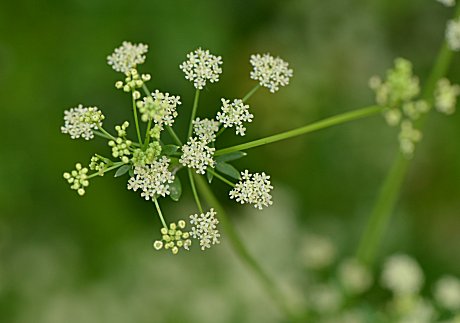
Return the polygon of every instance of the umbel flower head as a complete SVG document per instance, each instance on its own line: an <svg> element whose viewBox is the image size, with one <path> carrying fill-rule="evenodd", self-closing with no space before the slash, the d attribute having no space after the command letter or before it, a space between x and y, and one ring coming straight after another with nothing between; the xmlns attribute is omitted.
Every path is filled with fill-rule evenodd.
<svg viewBox="0 0 460 323"><path fill-rule="evenodd" d="M447 7L451 7L455 6L455 0L436 0L440 3Z"/></svg>
<svg viewBox="0 0 460 323"><path fill-rule="evenodd" d="M165 196L170 194L169 188L169 184L174 181L174 176L168 169L171 160L165 156L163 157L153 162L152 164L143 166L136 166L134 169L134 176L131 177L128 182L127 188L134 191L141 190L141 196L145 198L146 200L153 199L157 196Z"/></svg>
<svg viewBox="0 0 460 323"><path fill-rule="evenodd" d="M177 254L180 248L187 250L189 250L190 246L192 242L190 239L190 233L185 231L186 223L184 220L180 220L177 224L172 222L169 226L169 229L166 227L161 228L162 240L158 240L153 243L153 247L157 250L161 250L163 248L167 250L171 250L172 254Z"/></svg>
<svg viewBox="0 0 460 323"><path fill-rule="evenodd" d="M182 145L182 151L183 153L179 161L183 165L195 169L196 173L201 174L205 174L206 170L208 166L214 167L215 163L213 156L215 149L207 146L208 142L194 138L190 138L186 145Z"/></svg>
<svg viewBox="0 0 460 323"><path fill-rule="evenodd" d="M210 143L216 140L216 134L219 129L219 122L216 121L212 119L204 119L200 120L200 118L196 118L193 122L193 131L200 141L207 143Z"/></svg>
<svg viewBox="0 0 460 323"><path fill-rule="evenodd" d="M229 100L221 99L222 104L221 111L218 112L216 119L220 122L227 128L235 126L237 135L244 136L246 129L243 124L243 122L252 122L253 115L249 111L249 105L244 104L241 99L235 99L231 104Z"/></svg>
<svg viewBox="0 0 460 323"><path fill-rule="evenodd" d="M133 44L130 42L124 41L120 47L116 48L112 54L107 57L107 61L112 67L115 71L125 73L123 74L128 74L140 64L144 63L146 57L145 55L148 51L148 46L141 43L137 44Z"/></svg>
<svg viewBox="0 0 460 323"><path fill-rule="evenodd" d="M272 205L272 197L270 193L273 188L270 182L270 176L266 175L263 171L260 175L260 173L250 174L247 169L243 172L241 172L241 180L235 185L234 189L230 191L229 195L231 199L234 199L238 202L242 204L252 204L256 208L261 210L265 207Z"/></svg>
<svg viewBox="0 0 460 323"><path fill-rule="evenodd" d="M176 110L176 107L181 104L180 100L180 96L174 96L167 93L162 93L155 89L155 92L151 93L151 96L144 97L142 101L138 101L137 105L141 114L142 121L146 122L149 120L153 120L162 130L164 125L171 126L173 125L174 121L178 114Z"/></svg>
<svg viewBox="0 0 460 323"><path fill-rule="evenodd" d="M192 237L200 240L200 245L202 250L204 250L212 245L220 243L220 234L217 229L217 225L219 222L216 217L216 213L212 207L208 212L199 214L195 214L190 216L190 221L191 225L193 225L191 233Z"/></svg>
<svg viewBox="0 0 460 323"><path fill-rule="evenodd" d="M78 162L75 166L75 170L73 170L69 173L70 172L65 172L63 175L64 179L66 179L71 186L70 185L71 189L76 190L79 195L81 196L85 194L85 188L89 186L89 182L87 172L88 174L88 168L84 167L79 163Z"/></svg>
<svg viewBox="0 0 460 323"><path fill-rule="evenodd" d="M455 84L451 84L448 79L444 78L438 81L437 88L435 92L435 106L438 111L445 114L449 115L454 113L455 111L457 100L457 96L460 95L460 86Z"/></svg>
<svg viewBox="0 0 460 323"><path fill-rule="evenodd" d="M193 82L195 88L201 90L206 86L207 81L214 83L219 81L219 76L222 72L221 64L222 66L222 59L220 56L216 56L210 53L209 50L203 50L200 48L194 51L187 54L187 60L182 63L179 67L185 74L185 78Z"/></svg>
<svg viewBox="0 0 460 323"><path fill-rule="evenodd" d="M279 90L279 86L285 86L289 84L289 80L293 75L293 70L289 68L289 64L280 58L272 56L268 53L262 55L258 54L250 56L250 62L253 67L253 69L250 74L250 77L255 80L259 81L260 85L268 88L270 92L274 93Z"/></svg>
<svg viewBox="0 0 460 323"><path fill-rule="evenodd" d="M453 20L449 20L447 24L446 31L446 40L448 45L451 50L455 51L459 51L460 49L460 17Z"/></svg>
<svg viewBox="0 0 460 323"><path fill-rule="evenodd" d="M76 139L81 137L87 140L94 138L93 130L95 130L102 126L102 122L105 118L101 111L94 107L84 107L81 104L76 107L72 108L69 110L64 111L64 126L61 127L61 132L64 133L69 134L72 139Z"/></svg>

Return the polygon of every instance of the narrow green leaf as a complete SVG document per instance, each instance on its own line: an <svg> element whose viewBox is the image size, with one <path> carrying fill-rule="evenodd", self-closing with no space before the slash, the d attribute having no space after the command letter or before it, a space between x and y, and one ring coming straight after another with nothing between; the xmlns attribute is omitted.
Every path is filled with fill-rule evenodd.
<svg viewBox="0 0 460 323"><path fill-rule="evenodd" d="M123 175L129 171L131 169L131 165L129 164L125 165L124 165L119 168L118 169L115 174L114 177L118 177Z"/></svg>
<svg viewBox="0 0 460 323"><path fill-rule="evenodd" d="M213 173L211 173L208 169L206 173L206 174L208 182L211 183L213 179L214 176Z"/></svg>
<svg viewBox="0 0 460 323"><path fill-rule="evenodd" d="M236 160L246 156L247 154L247 153L240 151L235 151L237 152L233 152L219 156L215 158L217 162L226 162Z"/></svg>
<svg viewBox="0 0 460 323"><path fill-rule="evenodd" d="M174 183L169 184L170 194L170 196L172 200L177 202L180 198L182 193L182 189L181 182L179 178L176 173L176 175L175 178L173 182Z"/></svg>
<svg viewBox="0 0 460 323"><path fill-rule="evenodd" d="M163 154L168 156L172 155L177 152L180 147L175 145L169 144L171 145L166 145L162 147L162 152Z"/></svg>
<svg viewBox="0 0 460 323"><path fill-rule="evenodd" d="M233 166L224 162L217 162L216 165L216 169L222 173L227 175L238 180L240 179L240 174L238 170Z"/></svg>
<svg viewBox="0 0 460 323"><path fill-rule="evenodd" d="M130 168L128 174L129 172L129 174L132 178L134 175L134 169L132 168Z"/></svg>

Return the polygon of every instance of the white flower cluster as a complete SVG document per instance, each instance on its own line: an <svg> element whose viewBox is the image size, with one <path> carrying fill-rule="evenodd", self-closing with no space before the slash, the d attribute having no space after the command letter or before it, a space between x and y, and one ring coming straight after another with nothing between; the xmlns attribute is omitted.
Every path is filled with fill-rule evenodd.
<svg viewBox="0 0 460 323"><path fill-rule="evenodd" d="M260 173L250 174L247 169L243 172L241 172L242 179L235 185L234 189L230 191L229 195L231 199L234 199L238 202L242 204L246 204L246 203L254 205L254 207L261 210L265 207L272 205L272 197L270 193L273 188L270 182L270 176L266 175L263 171L260 175Z"/></svg>
<svg viewBox="0 0 460 323"><path fill-rule="evenodd" d="M435 92L435 106L438 111L445 114L449 115L454 113L456 108L457 98L460 94L460 86L455 84L450 84L449 80L445 78L438 80L437 88Z"/></svg>
<svg viewBox="0 0 460 323"><path fill-rule="evenodd" d="M107 61L112 67L115 71L120 72L127 74L138 65L144 63L146 57L145 56L148 50L148 46L141 43L137 44L133 44L130 42L124 41L120 47L116 48L112 54L107 57Z"/></svg>
<svg viewBox="0 0 460 323"><path fill-rule="evenodd" d="M253 67L253 69L250 74L250 77L255 80L259 81L260 85L268 88L270 92L274 93L279 90L279 86L285 86L289 84L289 80L293 75L293 70L289 68L289 64L280 58L271 56L269 53L262 55L258 54L250 56L250 62Z"/></svg>
<svg viewBox="0 0 460 323"><path fill-rule="evenodd" d="M371 286L373 282L373 278L371 272L363 265L355 259L345 259L340 265L338 271L338 275L341 283L344 288L348 293L356 295L356 294L360 294L368 290Z"/></svg>
<svg viewBox="0 0 460 323"><path fill-rule="evenodd" d="M173 254L177 254L180 248L187 250L189 250L192 242L190 239L190 233L182 230L186 228L186 222L183 220L179 220L177 224L175 223L170 223L169 229L165 227L161 228L162 240L158 240L153 243L153 247L157 250L159 250L163 248L167 250L169 249Z"/></svg>
<svg viewBox="0 0 460 323"><path fill-rule="evenodd" d="M440 3L447 7L451 7L455 6L455 0L436 0Z"/></svg>
<svg viewBox="0 0 460 323"><path fill-rule="evenodd" d="M398 136L401 151L405 156L411 158L415 150L415 144L422 139L422 132L419 130L414 128L412 121L406 120L401 123L401 128L400 132Z"/></svg>
<svg viewBox="0 0 460 323"><path fill-rule="evenodd" d="M76 190L79 195L81 196L85 194L85 188L89 186L89 182L87 172L88 174L88 168L84 167L79 163L78 162L75 166L75 170L73 170L69 173L70 172L65 172L63 175L64 179L66 179L71 186L70 185L71 189Z"/></svg>
<svg viewBox="0 0 460 323"><path fill-rule="evenodd" d="M196 118L193 122L193 131L200 141L208 143L215 141L216 137L216 133L218 132L219 128L219 122L216 121L212 119L204 119Z"/></svg>
<svg viewBox="0 0 460 323"><path fill-rule="evenodd" d="M458 19L448 21L445 34L447 43L450 49L454 51L459 51L460 49L460 18L456 18Z"/></svg>
<svg viewBox="0 0 460 323"><path fill-rule="evenodd" d="M208 166L214 167L215 163L213 156L215 148L207 146L207 142L200 140L196 138L190 138L187 144L183 145L181 149L183 153L179 161L183 165L195 169L197 174L205 174L206 170Z"/></svg>
<svg viewBox="0 0 460 323"><path fill-rule="evenodd" d="M227 128L235 126L237 135L244 136L246 129L243 125L243 122L252 122L253 115L249 111L249 105L245 105L241 99L235 99L231 104L229 100L221 98L222 104L221 111L218 112L216 119L220 122Z"/></svg>
<svg viewBox="0 0 460 323"><path fill-rule="evenodd" d="M422 288L424 281L424 275L418 263L412 258L406 255L400 254L391 256L385 263L381 279L382 285L390 290L395 294L400 295L410 295L418 293Z"/></svg>
<svg viewBox="0 0 460 323"><path fill-rule="evenodd" d="M134 176L129 179L127 188L131 190L137 191L138 189L142 190L141 194L146 200L153 199L158 195L165 196L170 194L169 188L169 184L174 181L174 176L168 169L171 160L165 156L163 157L153 162L152 164L143 166L136 166L134 169Z"/></svg>
<svg viewBox="0 0 460 323"><path fill-rule="evenodd" d="M439 305L448 310L453 311L460 311L460 280L453 276L444 276L437 282L435 288L434 292L435 298Z"/></svg>
<svg viewBox="0 0 460 323"><path fill-rule="evenodd" d="M210 53L209 50L203 50L199 48L194 51L187 54L187 60L182 63L179 67L185 74L185 78L188 80L193 81L195 88L201 90L206 86L206 82L209 81L212 83L219 81L219 76L222 72L222 68L220 66L222 63L222 59L220 56L216 56Z"/></svg>
<svg viewBox="0 0 460 323"><path fill-rule="evenodd" d="M69 134L72 139L76 139L81 137L87 140L94 138L93 130L95 130L102 126L102 122L105 118L101 111L94 107L84 107L81 104L76 107L72 108L69 110L64 111L64 126L61 127L61 133Z"/></svg>
<svg viewBox="0 0 460 323"><path fill-rule="evenodd" d="M174 121L178 114L176 110L176 107L181 104L180 100L180 96L174 96L167 93L162 93L156 90L149 96L143 98L143 101L138 101L137 104L139 111L141 115L141 120L145 122L152 119L162 130L164 125L171 126L173 125Z"/></svg>
<svg viewBox="0 0 460 323"><path fill-rule="evenodd" d="M200 245L202 250L204 250L212 245L220 243L219 239L220 235L219 231L217 230L217 226L219 222L216 217L216 213L212 207L208 212L199 214L195 214L190 216L190 223L193 225L191 233L192 237L200 240Z"/></svg>

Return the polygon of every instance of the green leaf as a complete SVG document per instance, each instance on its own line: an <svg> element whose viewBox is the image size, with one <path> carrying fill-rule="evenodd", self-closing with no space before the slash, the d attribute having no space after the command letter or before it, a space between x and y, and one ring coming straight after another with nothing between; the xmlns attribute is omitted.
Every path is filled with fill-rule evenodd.
<svg viewBox="0 0 460 323"><path fill-rule="evenodd" d="M177 202L180 198L182 193L182 189L181 182L178 176L176 175L174 180L173 183L169 184L170 194L170 196L172 200Z"/></svg>
<svg viewBox="0 0 460 323"><path fill-rule="evenodd" d="M208 182L211 183L213 179L214 176L213 173L208 170L207 169L206 175Z"/></svg>
<svg viewBox="0 0 460 323"><path fill-rule="evenodd" d="M115 174L114 177L118 177L123 175L129 171L131 169L131 165L129 164L125 165L124 165L119 168L118 169Z"/></svg>
<svg viewBox="0 0 460 323"><path fill-rule="evenodd" d="M217 162L226 162L236 160L246 156L247 154L247 153L240 151L235 151L237 152L233 152L219 156L215 158Z"/></svg>
<svg viewBox="0 0 460 323"><path fill-rule="evenodd" d="M134 175L134 169L133 168L129 169L129 173L128 171L129 175L129 176L133 177Z"/></svg>
<svg viewBox="0 0 460 323"><path fill-rule="evenodd" d="M217 162L216 165L216 169L222 173L227 175L238 180L241 179L239 171L233 166L227 163L223 162Z"/></svg>
<svg viewBox="0 0 460 323"><path fill-rule="evenodd" d="M162 147L162 152L163 154L168 156L172 155L177 152L180 147L175 145L171 145L173 144L169 145L166 145Z"/></svg>

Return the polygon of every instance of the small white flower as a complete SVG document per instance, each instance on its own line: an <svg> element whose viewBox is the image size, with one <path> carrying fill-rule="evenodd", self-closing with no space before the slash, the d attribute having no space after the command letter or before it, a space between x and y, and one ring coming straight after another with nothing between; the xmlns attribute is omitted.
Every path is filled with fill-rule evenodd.
<svg viewBox="0 0 460 323"><path fill-rule="evenodd" d="M455 6L455 0L436 0L440 3L447 7L451 7Z"/></svg>
<svg viewBox="0 0 460 323"><path fill-rule="evenodd" d="M142 190L141 196L147 200L152 199L156 196L161 195L163 197L170 194L169 188L169 184L173 182L175 176L168 170L170 159L164 156L162 158L153 162L152 164L143 166L136 166L134 169L134 176L129 179L127 188L131 190L137 191L138 189Z"/></svg>
<svg viewBox="0 0 460 323"><path fill-rule="evenodd" d="M300 259L303 264L306 268L316 270L320 270L325 268L329 266L335 261L336 257L336 249L332 241L327 237L319 235L308 233L302 240L300 251Z"/></svg>
<svg viewBox="0 0 460 323"><path fill-rule="evenodd" d="M384 265L383 274L382 272L381 282L383 286L389 289L394 293L398 295L412 295L419 292L424 282L424 275L418 263L412 258L406 255L398 254L400 255L394 255L388 258Z"/></svg>
<svg viewBox="0 0 460 323"><path fill-rule="evenodd" d="M204 174L208 166L214 167L215 163L213 156L215 148L208 147L206 142L195 138L190 138L186 145L182 145L182 151L183 153L179 161L183 165L195 169L198 174Z"/></svg>
<svg viewBox="0 0 460 323"><path fill-rule="evenodd" d="M120 47L116 48L112 54L107 57L108 64L112 66L115 71L120 72L127 74L131 72L131 70L136 68L137 65L144 63L146 57L145 56L148 50L148 46L141 43L137 44L133 44L130 42L124 41Z"/></svg>
<svg viewBox="0 0 460 323"><path fill-rule="evenodd" d="M70 185L71 189L76 190L79 195L81 196L85 194L85 188L89 186L89 182L87 172L88 174L88 168L84 167L79 163L78 162L75 166L75 170L73 170L69 173L70 172L65 172L63 175L64 179L66 179L71 186Z"/></svg>
<svg viewBox="0 0 460 323"><path fill-rule="evenodd" d="M449 115L454 113L455 111L457 100L457 96L460 95L460 86L455 84L451 84L448 79L444 78L438 81L437 87L435 91L435 106L438 111L445 114Z"/></svg>
<svg viewBox="0 0 460 323"><path fill-rule="evenodd" d="M181 104L180 100L180 96L174 96L167 93L162 93L156 90L149 96L143 98L143 101L138 101L137 104L141 117L142 121L146 122L149 120L153 120L162 130L164 125L171 126L173 125L174 121L178 114L176 110L176 107Z"/></svg>
<svg viewBox="0 0 460 323"><path fill-rule="evenodd" d="M445 308L451 311L455 312L460 310L460 280L453 276L443 276L436 284L434 294L435 298L440 305Z"/></svg>
<svg viewBox="0 0 460 323"><path fill-rule="evenodd" d="M215 141L216 137L216 133L218 132L219 128L219 122L216 121L212 119L211 120L207 119L204 119L200 120L200 118L195 118L197 119L193 121L193 129L194 133L198 136L199 140L208 143Z"/></svg>
<svg viewBox="0 0 460 323"><path fill-rule="evenodd" d="M222 72L222 68L219 66L222 64L222 60L220 56L216 56L210 53L209 50L203 50L200 48L194 51L187 54L187 60L182 63L179 67L185 74L185 78L188 80L193 81L195 88L200 90L203 89L207 81L214 83L219 80L219 76Z"/></svg>
<svg viewBox="0 0 460 323"><path fill-rule="evenodd" d="M338 271L338 275L341 283L344 288L348 292L352 294L360 294L364 292L369 289L373 281L372 273L363 265L355 259L345 259L340 265Z"/></svg>
<svg viewBox="0 0 460 323"><path fill-rule="evenodd" d="M235 126L237 135L244 136L246 129L243 125L243 122L252 122L253 115L249 111L249 105L245 105L241 99L235 99L231 104L229 100L221 99L222 104L221 111L218 112L216 119L220 122L227 128Z"/></svg>
<svg viewBox="0 0 460 323"><path fill-rule="evenodd" d="M459 51L460 49L460 18L456 18L458 19L448 21L445 34L447 43L450 49L454 51Z"/></svg>
<svg viewBox="0 0 460 323"><path fill-rule="evenodd" d="M102 126L102 122L105 117L98 108L94 107L84 107L81 104L76 107L72 108L69 110L64 111L64 126L61 127L61 132L64 133L69 134L72 139L80 138L81 137L87 140L94 138L93 130L95 130Z"/></svg>
<svg viewBox="0 0 460 323"><path fill-rule="evenodd" d="M216 213L212 207L208 212L199 214L195 214L190 216L190 221L191 225L193 225L191 233L192 237L200 240L200 245L202 250L204 250L212 245L220 243L220 234L217 229L217 225L219 222L216 217Z"/></svg>
<svg viewBox="0 0 460 323"><path fill-rule="evenodd" d="M285 86L289 84L289 80L293 75L293 70L288 68L289 64L280 58L278 57L275 58L268 53L262 55L258 54L250 56L250 62L253 67L253 71L251 71L250 76L253 79L259 81L260 85L266 87L273 93L279 90L279 86Z"/></svg>
<svg viewBox="0 0 460 323"><path fill-rule="evenodd" d="M266 175L263 171L260 175L260 173L250 174L247 169L243 172L241 172L242 178L235 186L233 190L230 191L229 195L231 199L235 199L238 203L244 204L248 203L254 205L254 207L261 210L265 207L272 205L272 197L270 193L273 188L270 182L270 176Z"/></svg>

